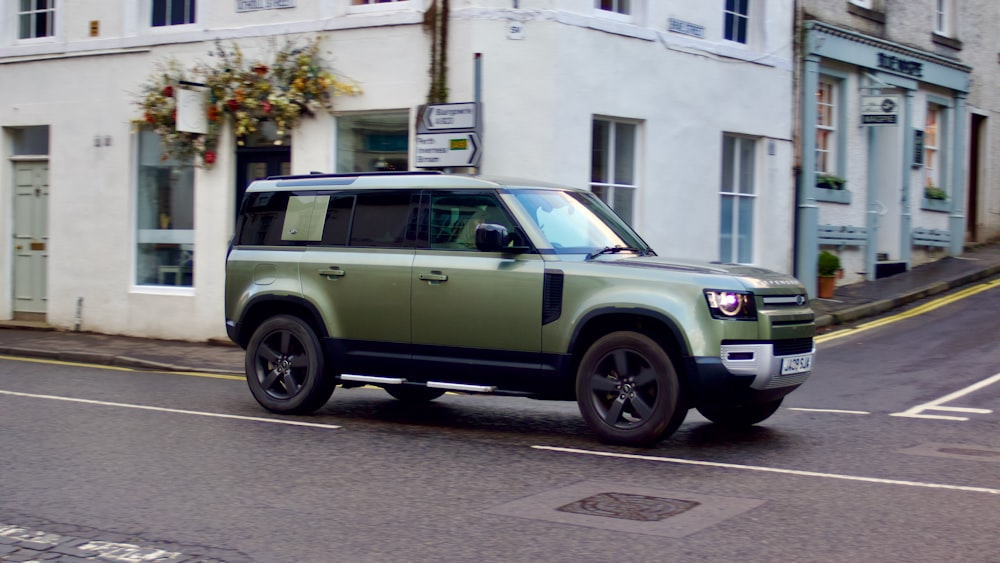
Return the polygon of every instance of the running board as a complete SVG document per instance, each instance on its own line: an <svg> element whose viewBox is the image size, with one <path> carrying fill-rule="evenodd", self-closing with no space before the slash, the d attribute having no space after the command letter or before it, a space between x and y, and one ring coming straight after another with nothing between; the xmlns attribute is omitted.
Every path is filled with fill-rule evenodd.
<svg viewBox="0 0 1000 563"><path fill-rule="evenodd" d="M486 393L491 393L496 391L496 386L490 386L452 383L444 382L428 381L425 387L456 391ZM339 378L343 381L351 381L381 385L401 385L408 382L405 378L387 377L347 374L341 374ZM410 382L416 385L420 385L420 383L414 382Z"/></svg>
<svg viewBox="0 0 1000 563"><path fill-rule="evenodd" d="M428 381L425 385L430 388L436 388L457 391L487 393L491 393L497 390L495 386L475 385L451 383L444 382Z"/></svg>
<svg viewBox="0 0 1000 563"><path fill-rule="evenodd" d="M400 385L407 381L403 378L396 378L347 374L346 374L342 374L338 377L344 381L352 381L377 384L394 385Z"/></svg>

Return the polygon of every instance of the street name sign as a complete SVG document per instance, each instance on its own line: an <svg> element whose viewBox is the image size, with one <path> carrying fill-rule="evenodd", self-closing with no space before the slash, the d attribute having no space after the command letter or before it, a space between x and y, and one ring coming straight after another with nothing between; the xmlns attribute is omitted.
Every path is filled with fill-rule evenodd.
<svg viewBox="0 0 1000 563"><path fill-rule="evenodd" d="M415 166L419 168L440 168L477 166L481 153L481 144L478 134L474 132L452 132L448 133L430 133L416 134L416 159Z"/></svg>

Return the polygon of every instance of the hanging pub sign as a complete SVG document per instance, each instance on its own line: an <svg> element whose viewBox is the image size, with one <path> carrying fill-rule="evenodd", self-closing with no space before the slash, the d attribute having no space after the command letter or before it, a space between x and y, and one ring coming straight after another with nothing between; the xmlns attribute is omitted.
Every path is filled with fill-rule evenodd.
<svg viewBox="0 0 1000 563"><path fill-rule="evenodd" d="M178 87L174 92L176 99L176 131L203 134L208 133L208 126L206 110L206 90L202 88L193 89Z"/></svg>
<svg viewBox="0 0 1000 563"><path fill-rule="evenodd" d="M899 101L899 96L893 95L863 95L861 98L861 121L862 125L896 125L898 122L899 110L900 106Z"/></svg>

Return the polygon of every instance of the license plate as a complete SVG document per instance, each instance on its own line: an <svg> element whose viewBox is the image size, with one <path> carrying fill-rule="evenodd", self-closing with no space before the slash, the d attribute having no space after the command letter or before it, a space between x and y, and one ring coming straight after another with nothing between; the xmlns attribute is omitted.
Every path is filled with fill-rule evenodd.
<svg viewBox="0 0 1000 563"><path fill-rule="evenodd" d="M811 371L812 353L795 356L791 356L782 358L781 365L781 375L789 375Z"/></svg>

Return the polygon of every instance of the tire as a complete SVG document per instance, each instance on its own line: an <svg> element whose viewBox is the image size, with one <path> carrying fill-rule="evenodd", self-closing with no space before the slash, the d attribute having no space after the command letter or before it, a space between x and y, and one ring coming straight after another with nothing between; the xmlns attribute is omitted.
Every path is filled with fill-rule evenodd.
<svg viewBox="0 0 1000 563"><path fill-rule="evenodd" d="M651 338L636 332L623 331L611 333L597 340L583 355L577 374L576 390L579 409L587 424L603 442L632 446L651 446L675 432L686 416L687 408L677 373L670 356Z"/></svg>
<svg viewBox="0 0 1000 563"><path fill-rule="evenodd" d="M335 379L325 372L325 360L318 337L309 325L297 317L286 315L279 315L267 320L258 327L248 343L245 362L245 370L249 387L257 401L269 411L286 414L310 414L324 405L329 399L335 387Z"/></svg>
<svg viewBox="0 0 1000 563"><path fill-rule="evenodd" d="M774 401L765 403L745 405L701 405L697 407L698 412L711 421L722 426L737 428L750 426L765 420L775 413L782 403L783 398Z"/></svg>
<svg viewBox="0 0 1000 563"><path fill-rule="evenodd" d="M391 396L401 401L409 403L419 403L431 401L445 394L446 390L422 386L410 385L389 385L384 388Z"/></svg>

